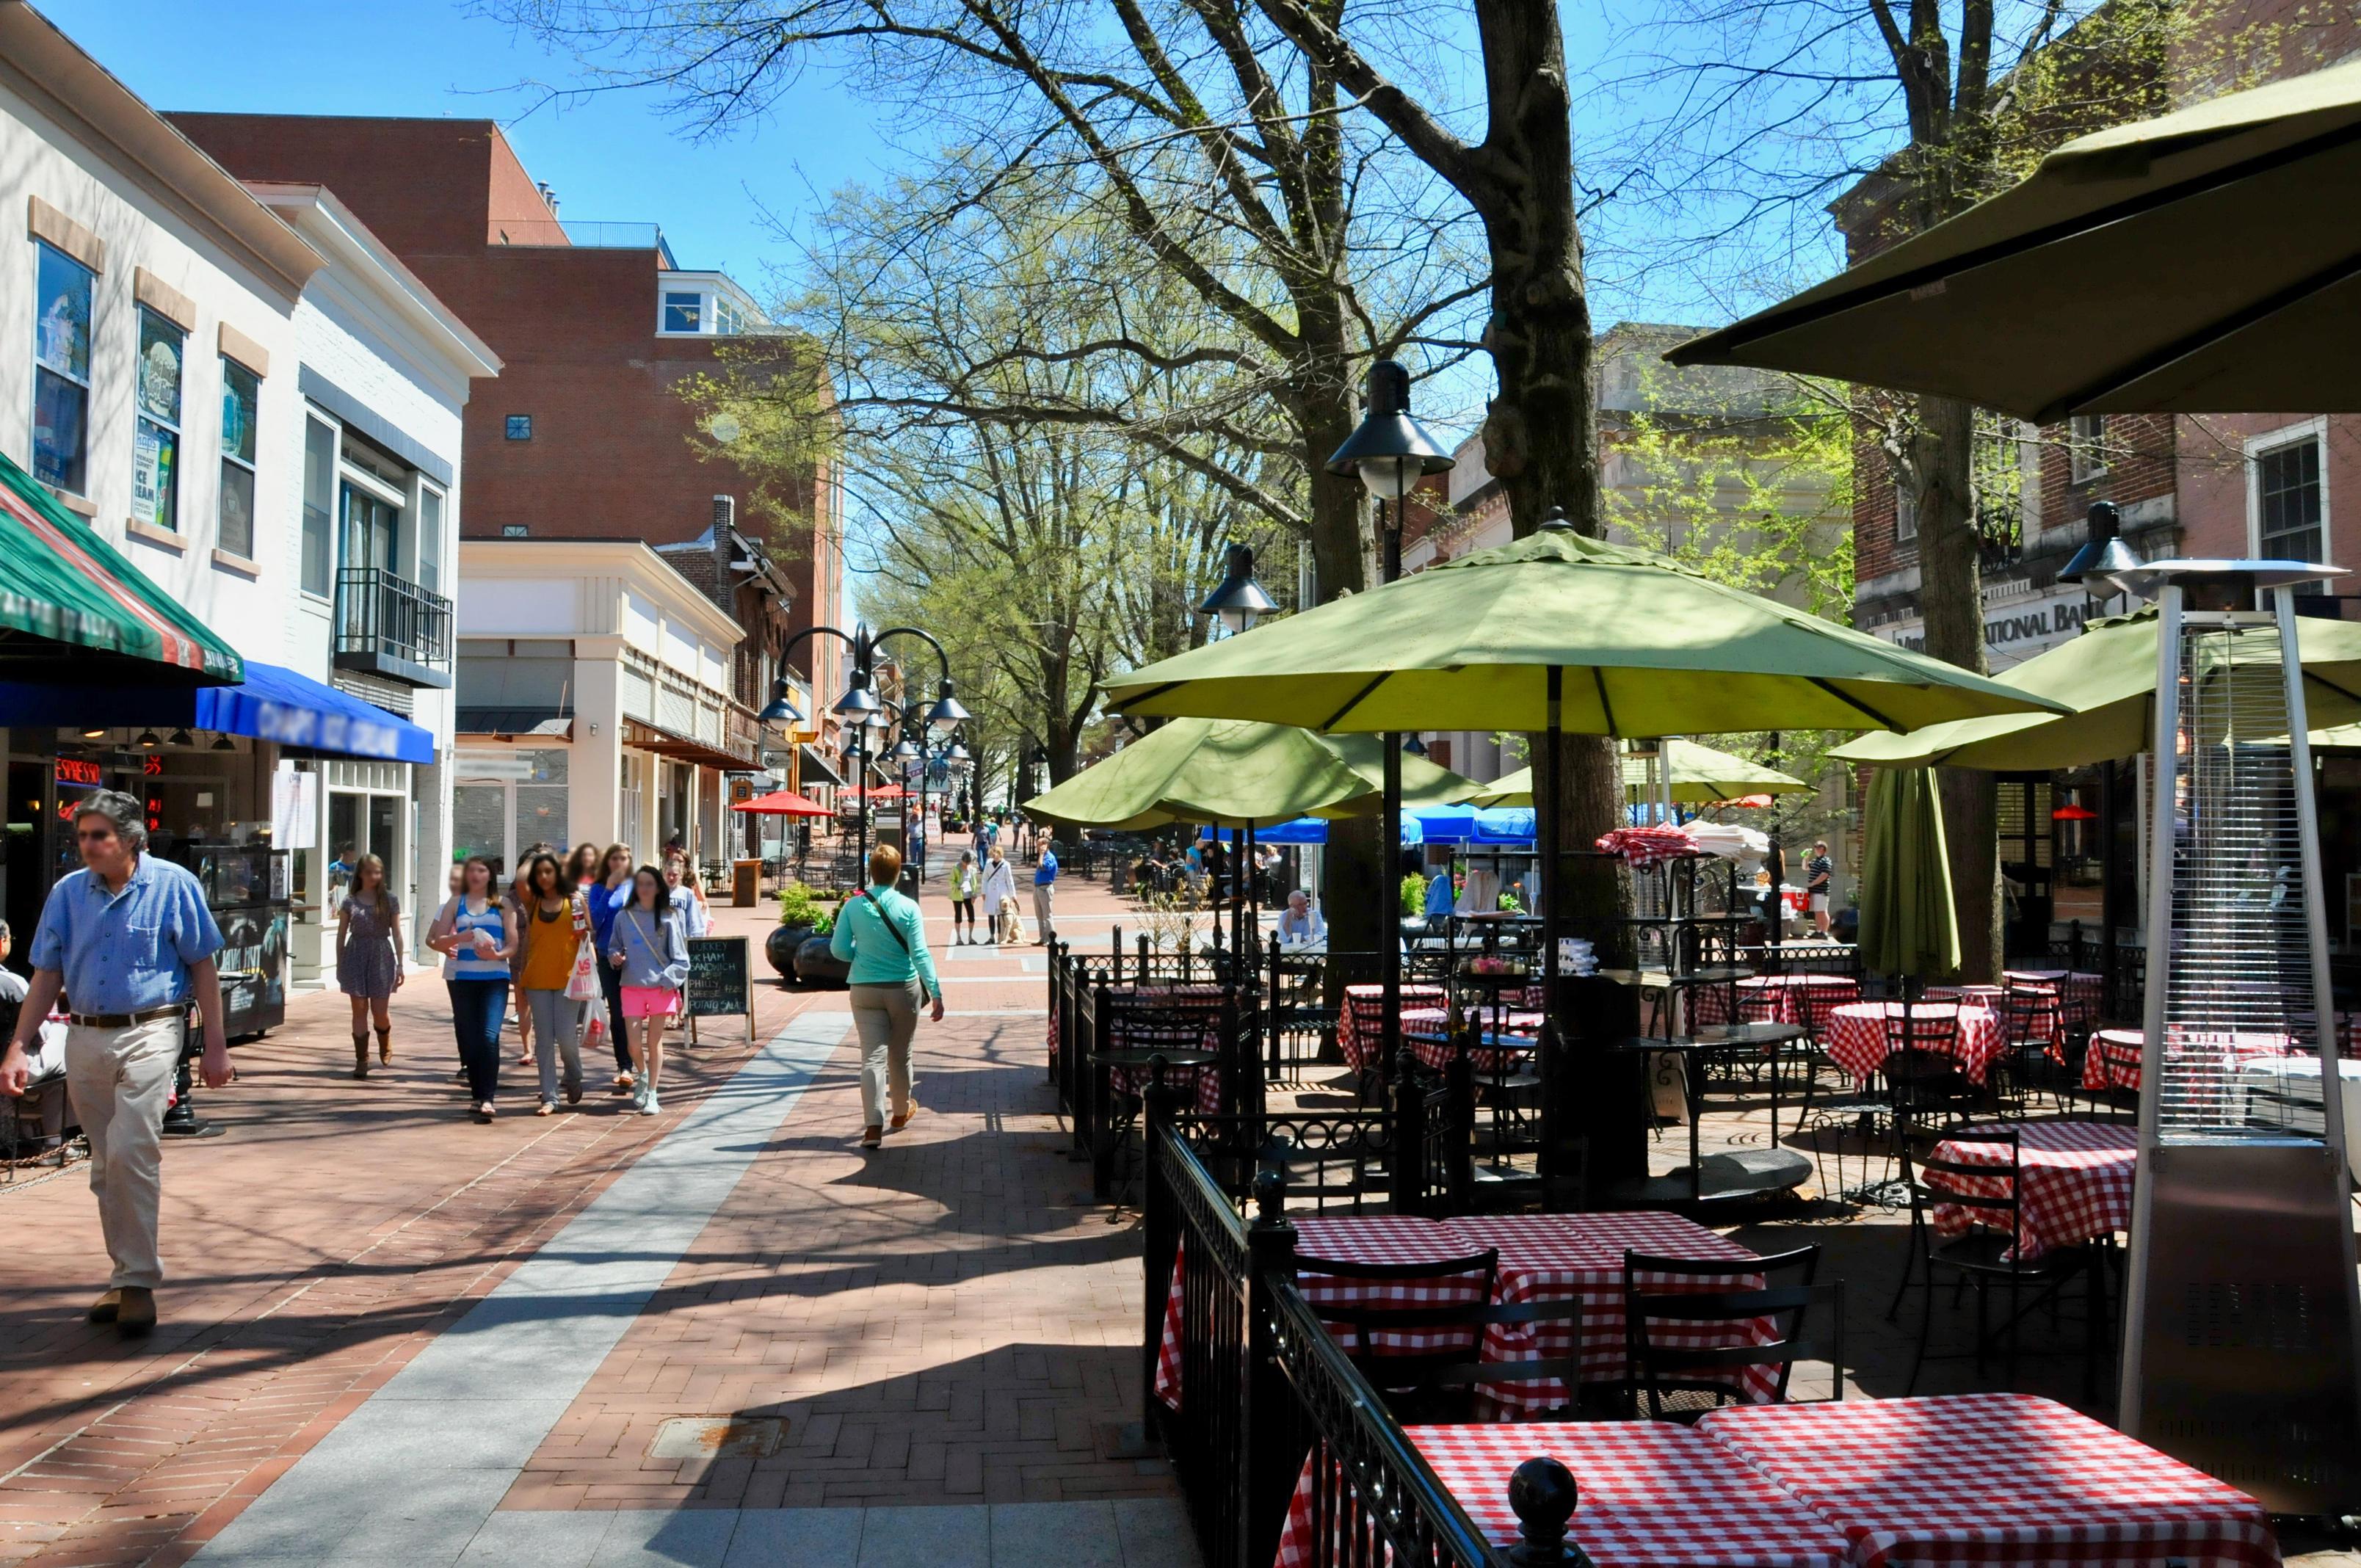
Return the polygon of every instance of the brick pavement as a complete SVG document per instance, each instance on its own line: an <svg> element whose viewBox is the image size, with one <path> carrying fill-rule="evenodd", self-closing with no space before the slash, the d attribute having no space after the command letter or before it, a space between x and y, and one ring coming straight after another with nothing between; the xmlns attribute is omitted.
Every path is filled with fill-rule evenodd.
<svg viewBox="0 0 2361 1568"><path fill-rule="evenodd" d="M1159 1467L1115 1454L1113 1431L1137 1411L1122 1342L1137 1338L1138 1267L1057 1152L1038 1051L1042 979L1021 972L1028 948L946 967L955 1011L1035 1016L962 1017L922 1037L922 1119L881 1157L858 1155L850 1048L839 1051L798 1108L560 1423L508 1507L723 1506L726 1502L1103 1497L1170 1493ZM578 1113L474 1127L447 1076L453 1058L441 985L426 975L398 997L395 1069L353 1081L340 997L297 998L287 1027L236 1051L241 1081L202 1103L228 1134L168 1152L163 1326L142 1345L80 1322L105 1271L82 1172L0 1192L0 1559L15 1564L179 1563L236 1516L706 1100L751 1054L719 1030L669 1070L664 1118L620 1117L597 1094ZM742 1461L672 1462L655 1481L639 1474L654 1409L704 1414L760 1411L787 1418L788 1442L759 1479ZM758 1039L814 1003L841 1009L841 993L807 995L758 984ZM721 929L762 936L768 911L722 912ZM949 934L939 898L929 900L931 937Z"/></svg>

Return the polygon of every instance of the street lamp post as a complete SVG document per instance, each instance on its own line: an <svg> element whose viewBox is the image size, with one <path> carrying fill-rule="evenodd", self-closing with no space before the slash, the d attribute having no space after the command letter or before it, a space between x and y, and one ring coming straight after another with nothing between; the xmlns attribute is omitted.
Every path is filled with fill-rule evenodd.
<svg viewBox="0 0 2361 1568"><path fill-rule="evenodd" d="M850 633L830 626L812 626L792 635L781 648L772 699L758 717L764 722L796 723L805 717L787 698L787 658L805 639L818 635L830 636L847 644L852 652L853 666L847 691L831 708L855 729L857 859L865 867L868 839L866 806L869 729L883 727L884 706L872 687L876 653L891 638L914 637L927 643L936 653L940 672L937 699L926 709L925 722L936 734L949 739L970 715L956 696L947 652L937 638L916 627L895 627L873 632L863 624Z"/></svg>
<svg viewBox="0 0 2361 1568"><path fill-rule="evenodd" d="M1379 360L1370 366L1363 421L1326 463L1329 474L1357 477L1376 501L1381 545L1381 579L1389 585L1400 576L1402 504L1421 477L1451 470L1456 463L1446 448L1411 417L1409 371L1396 361ZM1383 746L1383 814L1380 897L1384 994L1380 1049L1381 1071L1390 1079L1398 1071L1401 973L1400 734L1389 731ZM1385 505L1394 502L1390 521Z"/></svg>

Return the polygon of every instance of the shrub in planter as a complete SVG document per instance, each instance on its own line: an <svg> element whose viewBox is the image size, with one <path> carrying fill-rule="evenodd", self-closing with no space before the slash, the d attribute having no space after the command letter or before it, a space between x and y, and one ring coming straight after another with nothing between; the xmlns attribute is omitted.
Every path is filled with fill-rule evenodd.
<svg viewBox="0 0 2361 1568"><path fill-rule="evenodd" d="M766 939L765 957L776 972L791 981L797 978L796 956L798 949L815 938L825 938L832 929L833 914L818 901L813 889L802 882L791 882L775 894L780 906L780 924Z"/></svg>

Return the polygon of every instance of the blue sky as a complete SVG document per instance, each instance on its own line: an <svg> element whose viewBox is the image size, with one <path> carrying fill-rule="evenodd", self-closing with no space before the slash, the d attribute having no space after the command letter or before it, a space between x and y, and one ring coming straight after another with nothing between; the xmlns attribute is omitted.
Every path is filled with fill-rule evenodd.
<svg viewBox="0 0 2361 1568"><path fill-rule="evenodd" d="M602 95L577 104L543 104L520 82L566 81L569 65L500 26L468 16L452 0L35 0L45 15L157 109L488 117L502 122L532 174L555 187L566 219L658 222L682 266L727 269L763 294L766 263L792 266L796 258L763 220L764 208L792 221L842 184L873 180L895 155L872 130L866 109L815 79L769 125L719 142L692 143L659 115L653 96Z"/></svg>

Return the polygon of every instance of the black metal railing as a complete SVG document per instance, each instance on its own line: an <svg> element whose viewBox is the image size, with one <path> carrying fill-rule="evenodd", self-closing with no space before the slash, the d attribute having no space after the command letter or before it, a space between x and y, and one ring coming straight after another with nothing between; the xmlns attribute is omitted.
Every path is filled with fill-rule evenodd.
<svg viewBox="0 0 2361 1568"><path fill-rule="evenodd" d="M1256 1177L1250 1223L1186 1141L1164 1106L1153 1119L1144 1243L1147 1293L1142 1365L1146 1408L1161 1430L1207 1568L1259 1568L1274 1559L1301 1482L1310 1492L1306 1522L1296 1537L1309 1568L1359 1568L1384 1561L1426 1568L1510 1568L1511 1564L1579 1564L1587 1560L1563 1543L1577 1499L1573 1478L1551 1460L1528 1461L1509 1490L1524 1541L1514 1552L1490 1544L1297 1290L1294 1228L1283 1212L1283 1185L1272 1170ZM1157 1391L1176 1259L1180 1269L1177 1401L1168 1403Z"/></svg>
<svg viewBox="0 0 2361 1568"><path fill-rule="evenodd" d="M366 661L364 667L381 667L389 674L400 674L403 668L448 673L452 661L453 602L389 571L374 567L345 567L337 575L335 652L340 663Z"/></svg>

